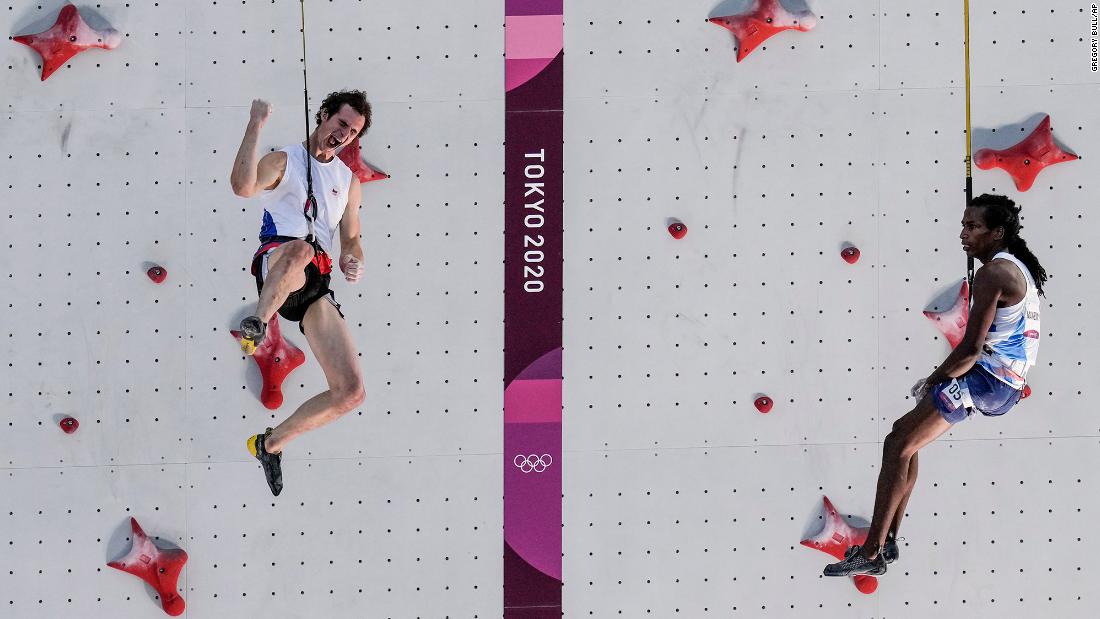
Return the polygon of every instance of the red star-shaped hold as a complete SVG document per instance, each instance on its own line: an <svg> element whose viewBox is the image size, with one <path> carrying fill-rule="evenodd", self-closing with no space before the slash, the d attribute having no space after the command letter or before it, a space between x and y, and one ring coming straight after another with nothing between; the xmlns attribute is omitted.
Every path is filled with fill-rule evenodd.
<svg viewBox="0 0 1100 619"><path fill-rule="evenodd" d="M957 298L951 307L942 311L923 311L924 315L932 321L945 337L952 348L956 347L962 339L966 329L969 313L968 295L969 289L967 281L963 280Z"/></svg>
<svg viewBox="0 0 1100 619"><path fill-rule="evenodd" d="M293 370L305 362L304 353L296 346L282 338L277 314L268 324L265 338L252 356L259 367L263 378L263 385L261 393L261 400L265 407L272 410L279 408L283 402L282 383ZM235 330L230 332L239 343L241 337L239 331Z"/></svg>
<svg viewBox="0 0 1100 619"><path fill-rule="evenodd" d="M709 18L709 22L725 27L736 36L738 43L737 63L739 62L759 45L772 36L784 30L808 31L816 25L816 17L809 9L796 14L789 11L780 4L778 0L755 0L746 12L737 15Z"/></svg>
<svg viewBox="0 0 1100 619"><path fill-rule="evenodd" d="M1047 166L1080 158L1076 154L1065 152L1054 143L1050 123L1050 116L1046 115L1036 128L1024 140L1009 148L1001 150L981 149L975 153L975 163L981 169L1001 168L1011 175L1019 191L1027 191L1032 185L1039 172Z"/></svg>
<svg viewBox="0 0 1100 619"><path fill-rule="evenodd" d="M818 534L810 538L801 540L801 544L807 547L820 550L834 557L839 561L844 559L846 550L855 545L861 545L865 542L869 528L854 528L842 517L828 498L823 496L824 526ZM875 577L861 574L854 577L854 582L857 588L864 593L872 593L877 587L877 581Z"/></svg>
<svg viewBox="0 0 1100 619"><path fill-rule="evenodd" d="M35 34L14 36L12 40L29 46L39 53L43 61L41 80L45 80L76 54L91 48L115 49L122 39L115 29L98 30L92 29L83 19L74 5L66 4L61 10L55 23L49 30Z"/></svg>
<svg viewBox="0 0 1100 619"><path fill-rule="evenodd" d="M361 157L360 137L357 137L339 152L339 157L356 175L361 183L389 178L389 175L379 171L363 161Z"/></svg>
<svg viewBox="0 0 1100 619"><path fill-rule="evenodd" d="M161 597L162 607L169 616L177 616L182 614L185 608L185 602L177 592L177 584L178 578L188 557L186 552L181 549L162 549L157 547L147 536L136 520L131 518L132 534L132 545L128 554L120 560L109 562L108 566L137 576L153 587Z"/></svg>

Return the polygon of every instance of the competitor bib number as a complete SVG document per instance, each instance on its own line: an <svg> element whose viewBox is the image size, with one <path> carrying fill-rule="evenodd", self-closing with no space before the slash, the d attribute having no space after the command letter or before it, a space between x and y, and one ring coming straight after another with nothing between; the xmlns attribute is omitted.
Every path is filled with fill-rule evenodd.
<svg viewBox="0 0 1100 619"><path fill-rule="evenodd" d="M969 392L964 383L959 383L958 380L953 378L940 391L939 395L950 405L957 409L964 408L970 412L973 408L973 403Z"/></svg>

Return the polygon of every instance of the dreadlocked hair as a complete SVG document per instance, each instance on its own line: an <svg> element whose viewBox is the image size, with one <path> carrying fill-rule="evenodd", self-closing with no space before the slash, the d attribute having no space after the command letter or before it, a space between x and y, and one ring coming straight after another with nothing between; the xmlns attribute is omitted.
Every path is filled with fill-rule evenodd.
<svg viewBox="0 0 1100 619"><path fill-rule="evenodd" d="M1028 269L1036 285L1039 295L1044 296L1043 284L1047 281L1048 277L1046 272L1033 252L1029 249L1025 240L1018 235L1022 227L1019 216L1021 209L1015 202L1005 196L989 194L983 194L971 200L970 206L983 208L983 217L986 227L992 230L1001 226L1004 230L1004 239L1006 250L1020 260Z"/></svg>

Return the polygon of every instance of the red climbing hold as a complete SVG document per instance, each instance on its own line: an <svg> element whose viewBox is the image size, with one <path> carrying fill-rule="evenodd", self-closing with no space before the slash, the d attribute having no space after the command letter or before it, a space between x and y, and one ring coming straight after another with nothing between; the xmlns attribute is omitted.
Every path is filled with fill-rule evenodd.
<svg viewBox="0 0 1100 619"><path fill-rule="evenodd" d="M187 559L187 553L181 549L160 549L147 536L135 519L131 518L133 537L131 549L127 555L120 560L109 562L108 566L137 576L153 587L160 596L163 609L169 616L177 616L183 613L185 606L184 600L177 592L177 584L178 578Z"/></svg>
<svg viewBox="0 0 1100 619"><path fill-rule="evenodd" d="M852 577L857 590L864 594L869 594L874 593L877 589L878 581L876 577L863 574L859 574Z"/></svg>
<svg viewBox="0 0 1100 619"><path fill-rule="evenodd" d="M853 545L861 545L866 539L868 528L854 528L842 517L828 498L824 495L823 504L825 523L821 531L813 537L801 540L801 544L808 547L817 549L833 556L839 560L843 560L845 551Z"/></svg>
<svg viewBox="0 0 1100 619"><path fill-rule="evenodd" d="M956 347L964 335L969 315L968 296L968 283L963 279L958 296L952 306L946 310L938 312L926 310L922 313L933 322L945 337L952 348Z"/></svg>
<svg viewBox="0 0 1100 619"><path fill-rule="evenodd" d="M856 545L862 545L867 539L868 527L854 528L840 515L826 495L823 499L824 518L825 522L823 527L819 533L813 537L801 540L802 545L820 550L834 557L838 560L843 560L845 551L850 547ZM869 594L877 589L877 579L873 576L859 575L854 578L856 588L863 593ZM869 583L864 579L871 579L874 583Z"/></svg>
<svg viewBox="0 0 1100 619"><path fill-rule="evenodd" d="M71 434L75 432L79 426L79 422L75 418L71 417L66 417L59 422L59 426L63 432L67 434Z"/></svg>
<svg viewBox="0 0 1100 619"><path fill-rule="evenodd" d="M61 10L55 23L50 29L39 33L12 37L14 41L25 44L39 53L43 61L41 80L45 80L75 55L90 48L114 49L121 41L121 35L114 29L94 30L84 21L74 4L66 4Z"/></svg>
<svg viewBox="0 0 1100 619"><path fill-rule="evenodd" d="M167 274L166 270L162 267L158 266L154 266L147 270L148 277L154 282L158 284L162 283L165 279Z"/></svg>
<svg viewBox="0 0 1100 619"><path fill-rule="evenodd" d="M854 264L860 259L860 250L854 246L844 247L841 253L841 257L849 264Z"/></svg>
<svg viewBox="0 0 1100 619"><path fill-rule="evenodd" d="M755 399L754 405L760 413L769 413L772 409L773 403L772 399L766 396L761 396Z"/></svg>
<svg viewBox="0 0 1100 619"><path fill-rule="evenodd" d="M681 222L676 222L669 225L668 230L672 237L678 240L684 238L687 232L687 226Z"/></svg>
<svg viewBox="0 0 1100 619"><path fill-rule="evenodd" d="M752 4L746 12L736 15L710 18L708 21L726 28L736 36L738 44L737 62L739 62L759 45L772 36L785 30L808 31L816 25L816 16L809 10L792 13L782 6L778 0L753 0Z"/></svg>
<svg viewBox="0 0 1100 619"><path fill-rule="evenodd" d="M261 402L269 409L278 409L284 400L281 386L286 377L296 368L305 362L304 352L282 337L277 313L267 325L266 335L263 341L252 356L259 367L263 378L263 385L261 393ZM239 344L241 337L239 331L233 329L232 334Z"/></svg>
<svg viewBox="0 0 1100 619"><path fill-rule="evenodd" d="M1025 399L1029 397L1032 393L1032 391L1029 385L1025 384L1021 398L1021 399Z"/></svg>
<svg viewBox="0 0 1100 619"><path fill-rule="evenodd" d="M978 168L985 170L995 167L1001 168L1011 175L1018 191L1027 191L1032 185L1039 172L1047 166L1080 158L1075 154L1064 151L1054 143L1050 123L1050 116L1046 115L1036 128L1024 140L1009 148L1001 150L985 149L978 150L973 157Z"/></svg>
<svg viewBox="0 0 1100 619"><path fill-rule="evenodd" d="M356 137L346 146L341 150L338 156L355 174L362 183L388 178L391 176L379 171L363 161L361 157L360 137Z"/></svg>

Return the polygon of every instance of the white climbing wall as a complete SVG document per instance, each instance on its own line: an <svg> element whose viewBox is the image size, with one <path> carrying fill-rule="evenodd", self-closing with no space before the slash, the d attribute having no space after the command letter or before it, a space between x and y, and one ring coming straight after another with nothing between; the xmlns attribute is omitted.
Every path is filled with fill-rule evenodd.
<svg viewBox="0 0 1100 619"><path fill-rule="evenodd" d="M905 7L875 2L809 2L819 21L812 32L781 32L738 64L731 34L703 19L738 12L747 2L573 2L566 5L566 211L564 615L602 617L1095 617L1100 541L1093 533L1099 509L1100 427L1095 420L1095 374L1089 354L1100 342L1091 327L1100 286L1095 265L1095 228L1098 74L1090 71L1090 4L971 1L974 148L1006 146L1022 138L1049 112L1058 141L1085 159L1048 168L1025 194L1002 171L974 171L975 192L1004 192L1024 207L1024 236L1050 273L1039 364L1030 377L1035 394L1004 419L972 419L921 453L920 476L903 531L902 555L871 596L858 593L849 580L820 577L829 556L798 544L820 528L821 496L828 495L842 512L869 520L884 434L912 404L907 389L947 355L948 345L921 312L966 274L958 239L964 180L963 8L961 0L938 0ZM863 258L851 267L838 256L844 242L859 246ZM687 237L677 242L664 230L673 216L689 226ZM775 398L774 409L762 416L752 404L759 393Z"/></svg>
<svg viewBox="0 0 1100 619"><path fill-rule="evenodd" d="M0 342L5 360L0 380L0 617L164 617L150 587L105 565L128 549L129 519L191 555L178 585L191 617L492 617L501 615L501 231L503 110L502 11L496 4L462 8L447 2L419 3L416 13L400 2L306 1L311 116L326 93L344 87L365 89L374 107L374 125L363 143L364 158L393 178L365 185L361 220L367 272L358 286L333 278L365 370L367 399L358 411L288 446L284 462L286 490L274 500L243 442L327 386L297 326L283 322L283 335L306 351L307 364L287 378L283 408L270 412L258 402L259 372L228 334L255 304L255 284L247 270L262 219L256 203L233 196L227 181L253 98L268 98L276 108L260 140L264 151L304 139L299 2L189 1L78 3L93 26L107 21L124 35L118 50L84 52L44 82L39 82L37 53L10 41L0 47L0 217L4 240L0 247ZM0 4L0 31L13 35L46 30L64 3L50 0ZM149 262L165 266L169 277L158 287L145 276ZM82 423L71 437L55 425L66 414Z"/></svg>
<svg viewBox="0 0 1100 619"><path fill-rule="evenodd" d="M565 307L564 612L569 617L1091 617L1097 604L1100 426L1094 419L1097 332L1089 330L1100 292L1095 263L1099 76L1091 70L1090 2L971 1L974 148L1011 145L1049 112L1058 141L1085 158L1048 169L1022 194L1002 171L974 171L975 192L1004 192L1024 206L1024 235L1051 274L1034 395L1004 419L972 419L923 452L901 557L870 597L818 574L830 557L798 544L817 527L822 494L846 514L869 517L883 434L912 405L906 394L949 350L921 311L965 274L957 238L963 181L962 1L934 0L904 9L883 3L810 1L817 28L779 34L737 64L731 35L704 18L739 12L743 1L676 2L565 2ZM335 283L363 362L368 398L358 410L287 449L285 493L273 500L242 442L325 387L313 356L285 382L286 402L274 413L258 403L259 373L227 334L256 300L247 266L261 221L255 203L233 197L227 179L253 97L276 105L261 142L265 150L300 140L303 122L297 0L79 3L94 27L107 21L124 35L119 49L86 51L42 83L36 53L10 41L0 47L0 291L0 595L0 617L163 617L147 586L104 565L126 552L131 515L152 535L191 554L179 583L190 617L499 617L501 613L501 481L503 14L501 2L307 1L311 109L334 88L364 88L375 109L363 156L393 178L365 185L362 225L368 272L359 286ZM8 36L46 30L64 2L10 1L0 6L0 27ZM860 246L862 259L850 266L837 255L845 242ZM56 421L70 414L81 421L77 434L61 434ZM681 242L664 231L673 216L690 228ZM154 262L169 270L159 287L143 273ZM759 393L776 399L768 416L751 405ZM284 323L286 338L306 348L295 327Z"/></svg>

